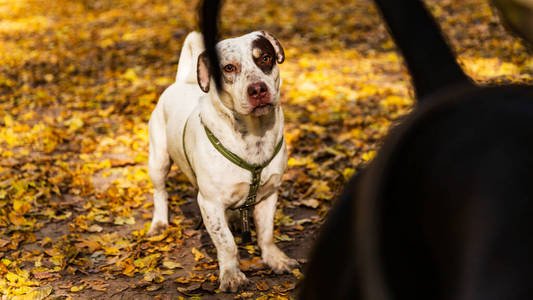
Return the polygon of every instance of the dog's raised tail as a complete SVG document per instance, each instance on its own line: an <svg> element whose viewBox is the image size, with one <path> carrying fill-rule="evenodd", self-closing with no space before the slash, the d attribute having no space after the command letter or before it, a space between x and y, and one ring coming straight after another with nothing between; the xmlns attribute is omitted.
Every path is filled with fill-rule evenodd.
<svg viewBox="0 0 533 300"><path fill-rule="evenodd" d="M202 36L200 32L193 31L188 34L184 42L181 52L179 60L176 78L177 82L193 83L193 84L197 83L197 63L198 57L205 49Z"/></svg>
<svg viewBox="0 0 533 300"><path fill-rule="evenodd" d="M433 93L442 88L458 84L467 85L473 84L470 78L466 76L457 62L454 54L450 49L442 35L439 27L421 0L375 0L376 3L389 27L391 34L402 53L412 77L414 88L419 101L428 95Z"/></svg>

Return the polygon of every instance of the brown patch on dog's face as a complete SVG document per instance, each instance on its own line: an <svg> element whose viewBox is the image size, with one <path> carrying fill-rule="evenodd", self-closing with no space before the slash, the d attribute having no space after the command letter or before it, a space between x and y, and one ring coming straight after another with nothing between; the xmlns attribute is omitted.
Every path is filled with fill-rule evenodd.
<svg viewBox="0 0 533 300"><path fill-rule="evenodd" d="M266 74L270 74L275 63L276 55L274 48L268 39L263 36L258 36L252 43L252 57L255 64Z"/></svg>
<svg viewBox="0 0 533 300"><path fill-rule="evenodd" d="M261 34L265 36L270 42L274 48L276 53L277 62L278 64L282 64L283 63L285 59L285 55L284 50L278 39L273 35L270 33L266 31L261 31Z"/></svg>

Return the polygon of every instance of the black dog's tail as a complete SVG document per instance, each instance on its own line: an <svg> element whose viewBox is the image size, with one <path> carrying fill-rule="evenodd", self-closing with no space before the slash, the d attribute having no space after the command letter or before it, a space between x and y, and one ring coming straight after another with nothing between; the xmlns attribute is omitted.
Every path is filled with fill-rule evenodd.
<svg viewBox="0 0 533 300"><path fill-rule="evenodd" d="M437 24L420 0L405 0L401 1L395 0L374 0L380 10L392 36L404 57L411 75L417 99L421 101L428 95L442 88L458 84L471 85L472 81L465 74L457 62L454 55L445 41Z"/></svg>
<svg viewBox="0 0 533 300"><path fill-rule="evenodd" d="M221 86L221 79L220 68L218 68L219 62L218 56L215 48L218 38L218 30L219 12L221 4L221 0L204 0L200 9L200 24L204 39L204 43L209 61L210 70L216 84L218 90Z"/></svg>

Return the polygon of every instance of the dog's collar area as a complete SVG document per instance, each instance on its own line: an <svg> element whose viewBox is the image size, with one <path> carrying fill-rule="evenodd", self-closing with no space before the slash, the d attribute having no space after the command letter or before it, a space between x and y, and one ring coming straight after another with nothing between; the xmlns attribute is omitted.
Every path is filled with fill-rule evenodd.
<svg viewBox="0 0 533 300"><path fill-rule="evenodd" d="M268 160L261 164L251 164L246 161L226 148L222 144L210 130L208 127L202 124L205 130L206 134L208 138L212 144L222 155L233 163L240 167L249 171L253 174L257 172L259 173L259 177L262 170L264 168L271 162L280 150L282 146L283 142L283 136L280 140L276 146L273 154Z"/></svg>
<svg viewBox="0 0 533 300"><path fill-rule="evenodd" d="M261 164L251 164L229 150L225 147L221 143L205 124L202 123L208 138L211 143L217 151L230 161L238 166L251 172L251 181L248 195L244 205L233 209L239 209L242 225L242 234L241 239L243 243L247 243L251 242L251 237L249 221L250 210L256 203L257 193L260 183L262 170L274 159L281 149L283 142L283 135L275 148L272 156L267 160Z"/></svg>

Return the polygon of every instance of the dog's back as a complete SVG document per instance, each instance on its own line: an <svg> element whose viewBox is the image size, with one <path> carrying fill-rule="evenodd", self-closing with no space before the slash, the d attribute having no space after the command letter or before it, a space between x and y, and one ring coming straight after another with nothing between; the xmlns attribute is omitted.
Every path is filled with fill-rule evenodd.
<svg viewBox="0 0 533 300"><path fill-rule="evenodd" d="M401 125L391 131L378 155L363 173L349 183L344 194L332 211L315 246L301 291L300 299L370 299L374 300L397 299L533 299L533 253L533 185L529 184L533 177L533 89L529 86L477 87L462 71L432 18L420 0L376 0L394 39L405 58L414 86L418 102L417 106Z"/></svg>

